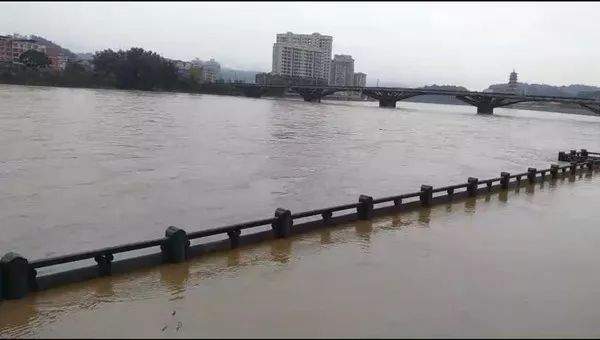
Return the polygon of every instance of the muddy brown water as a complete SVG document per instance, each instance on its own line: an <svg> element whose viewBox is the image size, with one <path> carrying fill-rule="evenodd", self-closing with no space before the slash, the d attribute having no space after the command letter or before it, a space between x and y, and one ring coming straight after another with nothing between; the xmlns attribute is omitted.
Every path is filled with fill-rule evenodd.
<svg viewBox="0 0 600 340"><path fill-rule="evenodd" d="M361 192L377 197L418 190L421 184L442 185L464 182L467 177L494 178L502 171L521 172L530 166L542 168L556 161L557 151L583 147L600 151L600 118L556 113L500 109L492 116L477 116L473 107L400 102L398 109L380 109L373 103L328 102L320 105L291 100L255 99L200 95L9 86L0 85L0 198L1 252L16 251L32 259L160 236L168 225L186 226L189 231L269 216L280 206L296 211L355 201ZM208 256L193 261L84 282L36 293L20 301L0 301L0 336L52 337L103 336L199 337L220 336L598 336L600 287L596 261L600 240L597 204L600 185L597 175L562 181L406 214L390 216Z"/></svg>

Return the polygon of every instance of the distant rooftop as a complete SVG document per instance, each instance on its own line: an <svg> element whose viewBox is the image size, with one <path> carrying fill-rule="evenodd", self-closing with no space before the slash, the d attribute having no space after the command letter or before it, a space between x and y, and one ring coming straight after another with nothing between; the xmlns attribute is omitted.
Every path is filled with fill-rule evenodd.
<svg viewBox="0 0 600 340"><path fill-rule="evenodd" d="M289 31L285 33L279 33L276 35L296 35L313 36L320 36L328 38L330 38L333 36L326 35L316 32L310 34L298 33L294 33Z"/></svg>
<svg viewBox="0 0 600 340"><path fill-rule="evenodd" d="M336 54L335 56L334 54L334 60L337 61L345 61L349 62L354 60L353 59L351 55L345 55L341 54L341 55Z"/></svg>

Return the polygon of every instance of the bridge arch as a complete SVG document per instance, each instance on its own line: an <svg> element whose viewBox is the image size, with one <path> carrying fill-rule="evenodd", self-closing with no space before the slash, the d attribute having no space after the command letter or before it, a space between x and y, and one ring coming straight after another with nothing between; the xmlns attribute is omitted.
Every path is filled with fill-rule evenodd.
<svg viewBox="0 0 600 340"><path fill-rule="evenodd" d="M487 92L443 90L404 88L364 87L338 86L311 86L307 85L289 86L282 85L280 86L272 85L245 84L239 86L245 95L251 97L259 97L265 94L268 88L289 89L301 95L305 101L314 102L320 102L323 97L334 93L343 91L347 92L352 91L359 92L371 98L378 100L380 107L395 107L398 101L422 95L441 95L452 96L463 102L476 107L479 114L492 114L494 108L501 107L523 102L550 102L573 103L596 114L600 115L600 101L590 99L567 97L537 96L527 96L503 93Z"/></svg>

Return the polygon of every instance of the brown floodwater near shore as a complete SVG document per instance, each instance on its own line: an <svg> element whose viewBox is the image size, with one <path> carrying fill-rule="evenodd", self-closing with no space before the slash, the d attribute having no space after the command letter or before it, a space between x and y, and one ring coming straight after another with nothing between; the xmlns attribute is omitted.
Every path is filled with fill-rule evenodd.
<svg viewBox="0 0 600 340"><path fill-rule="evenodd" d="M518 337L599 336L600 272L596 271L600 240L600 215L597 211L600 175L589 173L465 200L408 213L391 215L210 255L179 264L170 264L140 271L73 284L32 294L21 300L0 302L0 335L31 337L345 337L351 336L380 337Z"/></svg>

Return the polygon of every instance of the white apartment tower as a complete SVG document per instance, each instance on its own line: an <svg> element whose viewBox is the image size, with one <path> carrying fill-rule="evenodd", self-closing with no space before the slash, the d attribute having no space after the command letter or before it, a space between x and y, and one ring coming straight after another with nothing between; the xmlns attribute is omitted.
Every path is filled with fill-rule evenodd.
<svg viewBox="0 0 600 340"><path fill-rule="evenodd" d="M295 34L291 32L276 35L276 41L273 46L273 53L272 74L288 76L321 79L323 79L329 84L330 70L330 64L332 49L332 37L317 33L309 34Z"/></svg>

